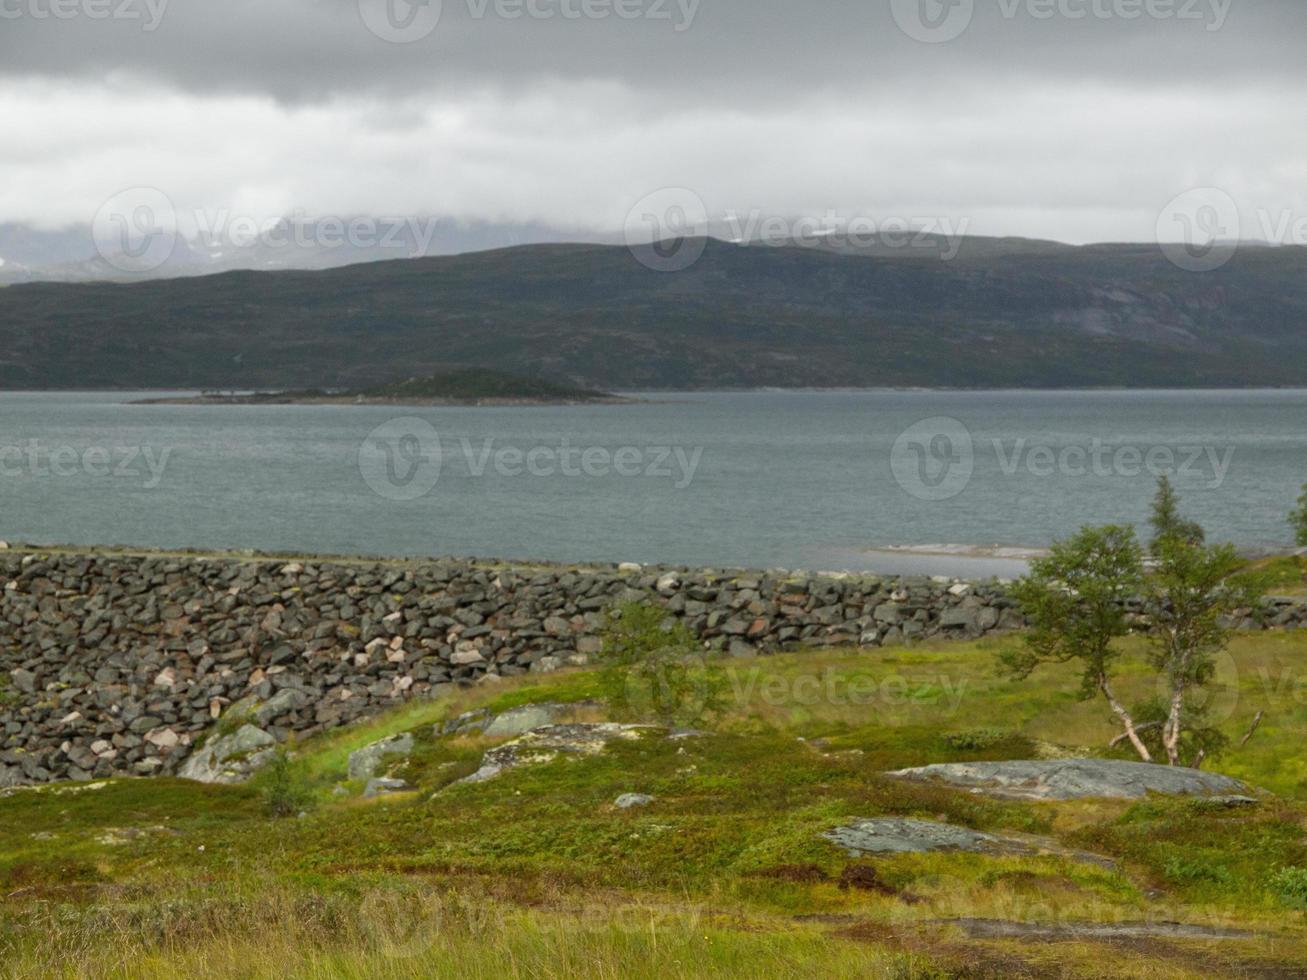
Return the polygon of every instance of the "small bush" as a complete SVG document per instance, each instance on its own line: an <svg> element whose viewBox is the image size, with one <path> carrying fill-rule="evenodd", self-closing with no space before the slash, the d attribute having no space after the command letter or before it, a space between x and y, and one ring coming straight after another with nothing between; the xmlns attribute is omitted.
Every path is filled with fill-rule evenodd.
<svg viewBox="0 0 1307 980"><path fill-rule="evenodd" d="M1296 544L1301 547L1307 547L1307 484L1305 484L1296 506L1290 516L1290 523L1294 532Z"/></svg>
<svg viewBox="0 0 1307 980"><path fill-rule="evenodd" d="M1164 870L1166 878L1175 883L1184 885L1201 884L1218 884L1223 885L1232 883L1232 877L1227 869L1221 866L1207 863L1199 859L1173 857L1167 861Z"/></svg>
<svg viewBox="0 0 1307 980"><path fill-rule="evenodd" d="M943 736L944 741L949 748L960 751L978 751L992 748L1016 737L1012 732L999 729L977 729L968 731L947 734Z"/></svg>
<svg viewBox="0 0 1307 980"><path fill-rule="evenodd" d="M264 806L270 816L281 818L293 816L312 806L313 798L303 778L294 768L286 751L278 750L265 769L263 793Z"/></svg>
<svg viewBox="0 0 1307 980"><path fill-rule="evenodd" d="M603 634L601 686L611 709L618 715L637 719L651 718L665 724L694 725L722 711L727 683L724 672L699 650L696 640L687 627L656 607L637 603L624 605L611 612Z"/></svg>
<svg viewBox="0 0 1307 980"><path fill-rule="evenodd" d="M1283 903L1292 908L1307 910L1307 868L1290 867L1280 869L1271 878L1271 890L1276 893Z"/></svg>

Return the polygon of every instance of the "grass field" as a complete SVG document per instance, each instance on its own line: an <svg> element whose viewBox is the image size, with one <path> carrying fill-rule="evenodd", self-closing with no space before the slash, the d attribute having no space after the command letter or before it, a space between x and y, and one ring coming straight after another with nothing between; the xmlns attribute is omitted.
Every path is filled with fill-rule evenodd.
<svg viewBox="0 0 1307 980"><path fill-rule="evenodd" d="M1279 595L1294 596L1307 595L1307 555L1281 555L1251 562L1248 569L1261 577L1268 592Z"/></svg>
<svg viewBox="0 0 1307 980"><path fill-rule="evenodd" d="M171 780L132 780L26 789L0 796L0 973L20 977L887 977L1301 977L1307 967L1307 636L1284 633L1239 636L1213 687L1211 713L1237 744L1259 710L1266 718L1254 738L1209 765L1277 794L1253 808L1226 810L1184 800L1042 804L1007 802L882 777L884 770L943 761L1106 753L1113 729L1101 703L1077 701L1074 673L1053 667L1022 683L1001 678L994 659L1004 640L869 652L841 650L728 662L727 710L697 738L646 737L614 743L601 754L516 769L488 783L455 785L494 743L479 737L436 738L432 724L472 708L599 697L597 674L574 672L481 686L450 701L412 704L366 725L298 745L282 786L266 773L244 787L216 787ZM982 830L1040 834L1114 860L1106 866L1063 856L909 855L855 860L819 836L846 819L890 814L942 819ZM1049 925L1182 922L1254 933L1243 940L971 938L969 918ZM416 732L419 748L398 769L417 791L365 802L345 776L350 751L400 730ZM270 817L267 797L289 784L304 798L300 816ZM1152 682L1141 666L1130 666L1121 686L1131 698L1145 697ZM612 801L628 791L653 795L648 807L619 811Z"/></svg>

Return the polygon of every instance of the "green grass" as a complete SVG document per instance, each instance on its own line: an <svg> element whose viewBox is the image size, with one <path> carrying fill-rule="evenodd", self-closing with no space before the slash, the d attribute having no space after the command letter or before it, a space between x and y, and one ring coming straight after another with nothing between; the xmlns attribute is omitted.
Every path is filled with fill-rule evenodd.
<svg viewBox="0 0 1307 980"><path fill-rule="evenodd" d="M1307 960L1301 869L1307 868L1307 701L1296 682L1307 657L1307 636L1287 633L1239 636L1213 697L1220 722L1236 744L1257 710L1267 715L1255 738L1211 765L1276 792L1283 798L1248 809L1222 809L1191 801L1017 803L883 778L884 770L930 763L1106 751L1114 728L1102 704L1077 701L1074 668L1048 668L1022 684L1001 678L994 663L1006 640L864 653L838 650L727 662L729 707L697 738L670 740L655 732L582 759L565 756L479 784L454 786L495 742L479 737L438 738L436 724L465 710L595 698L600 678L582 670L483 685L442 701L413 703L366 724L292 746L289 774L313 796L303 816L276 819L266 811L272 777L265 773L244 787L203 786L175 780L128 780L17 791L0 798L0 975L175 976L850 976L925 977L1034 975L1172 977L1235 975L1251 963ZM983 830L1046 835L1117 862L1108 868L1057 855L1009 857L944 854L854 860L819 836L844 820L884 814L946 820ZM1129 954L1102 944L973 940L938 922L969 917L1041 922L1171 920L1244 927L1269 936L1244 944L1193 944L1182 959L1142 940ZM417 750L394 768L416 792L365 802L345 780L350 751L404 730L414 732ZM1119 684L1125 697L1145 697L1151 684L1136 648ZM627 791L655 796L649 807L620 811L612 802ZM870 874L878 887L847 886Z"/></svg>
<svg viewBox="0 0 1307 980"><path fill-rule="evenodd" d="M111 978L240 977L438 977L453 980L555 976L614 978L693 978L707 973L725 977L927 977L941 975L924 967L926 957L854 943L831 943L817 928L773 928L696 908L639 907L616 914L597 908L552 913L525 909L482 896L471 900L418 884L404 883L306 901L302 893L279 888L191 892L163 911L125 905L112 910L80 910L73 915L27 914L15 931L21 936L4 967L9 976L46 976L50 964L49 949L59 949L62 968L78 976Z"/></svg>
<svg viewBox="0 0 1307 980"><path fill-rule="evenodd" d="M1255 573L1267 592L1276 595L1298 596L1307 595L1307 556L1283 555L1249 562L1249 571Z"/></svg>

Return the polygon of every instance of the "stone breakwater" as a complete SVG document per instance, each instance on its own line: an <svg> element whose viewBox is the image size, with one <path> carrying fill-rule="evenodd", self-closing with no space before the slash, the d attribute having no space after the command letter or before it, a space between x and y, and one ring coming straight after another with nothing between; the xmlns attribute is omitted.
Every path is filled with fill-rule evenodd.
<svg viewBox="0 0 1307 980"><path fill-rule="evenodd" d="M940 580L657 569L623 565L587 568L548 566L517 567L461 562L273 561L224 557L116 556L0 551L0 787L54 780L176 773L220 718L258 729L260 746L330 729L412 698L431 697L479 680L585 664L598 652L607 610L623 602L656 602L684 621L709 647L740 657L811 645L891 645L940 636L972 638L1025 625L1001 586ZM1307 610L1296 606L1277 611L1276 626L1301 623Z"/></svg>

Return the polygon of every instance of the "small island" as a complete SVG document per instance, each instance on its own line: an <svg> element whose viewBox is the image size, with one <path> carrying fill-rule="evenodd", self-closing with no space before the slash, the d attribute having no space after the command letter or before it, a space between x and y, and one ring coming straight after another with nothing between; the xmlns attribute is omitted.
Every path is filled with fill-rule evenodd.
<svg viewBox="0 0 1307 980"><path fill-rule="evenodd" d="M536 378L529 378L483 368L460 368L365 389L335 389L327 388L241 393L204 392L193 396L144 399L132 403L142 405L349 405L470 406L578 405L583 404L629 404L630 400L614 394Z"/></svg>

